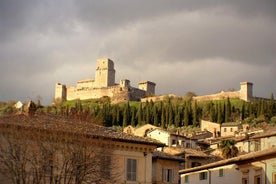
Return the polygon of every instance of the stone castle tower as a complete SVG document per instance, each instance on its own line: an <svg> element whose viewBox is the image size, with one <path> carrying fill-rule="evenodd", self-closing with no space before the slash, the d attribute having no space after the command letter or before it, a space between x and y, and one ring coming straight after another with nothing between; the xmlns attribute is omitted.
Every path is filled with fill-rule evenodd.
<svg viewBox="0 0 276 184"><path fill-rule="evenodd" d="M97 60L97 66L95 76L95 87L98 88L107 87L115 85L115 75L114 62L111 60L107 58L102 58Z"/></svg>
<svg viewBox="0 0 276 184"><path fill-rule="evenodd" d="M253 97L253 83L249 82L240 82L240 99L242 99L248 102L249 101L251 101Z"/></svg>
<svg viewBox="0 0 276 184"><path fill-rule="evenodd" d="M155 88L156 84L152 82L148 81L141 81L140 83L139 81L138 88L141 90L143 90L147 92L147 95L154 95L155 93Z"/></svg>

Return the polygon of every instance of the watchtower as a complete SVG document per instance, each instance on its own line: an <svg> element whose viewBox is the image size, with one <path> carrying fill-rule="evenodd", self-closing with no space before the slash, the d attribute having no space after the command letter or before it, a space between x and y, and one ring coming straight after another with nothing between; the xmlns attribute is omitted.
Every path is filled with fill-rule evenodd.
<svg viewBox="0 0 276 184"><path fill-rule="evenodd" d="M249 82L240 82L240 99L244 100L248 102L248 101L252 100L253 96L253 83Z"/></svg>
<svg viewBox="0 0 276 184"><path fill-rule="evenodd" d="M97 60L97 67L95 75L95 87L99 88L103 87L107 87L115 85L115 75L114 62L111 60L107 58L102 58Z"/></svg>
<svg viewBox="0 0 276 184"><path fill-rule="evenodd" d="M152 82L148 81L141 81L140 83L139 81L138 87L139 85L139 89L146 91L146 94L149 95L155 95L155 88L156 84Z"/></svg>
<svg viewBox="0 0 276 184"><path fill-rule="evenodd" d="M65 85L58 83L55 85L55 99L59 99L63 101L64 100L66 100L66 94L67 96L66 91L66 85Z"/></svg>

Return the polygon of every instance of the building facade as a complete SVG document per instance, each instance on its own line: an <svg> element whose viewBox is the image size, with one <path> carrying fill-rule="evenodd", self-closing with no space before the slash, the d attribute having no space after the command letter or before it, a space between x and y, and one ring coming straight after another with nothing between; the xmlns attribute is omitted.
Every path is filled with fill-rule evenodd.
<svg viewBox="0 0 276 184"><path fill-rule="evenodd" d="M16 180L28 183L68 183L72 184L84 182L89 183L105 184L116 183L132 184L136 183L145 184L152 184L152 156L157 147L165 145L152 139L147 139L130 135L115 131L110 128L99 126L92 123L79 122L79 121L52 115L41 115L35 114L31 116L20 114L0 118L0 183L11 184ZM17 174L12 171L18 170ZM13 167L7 167L8 164Z"/></svg>

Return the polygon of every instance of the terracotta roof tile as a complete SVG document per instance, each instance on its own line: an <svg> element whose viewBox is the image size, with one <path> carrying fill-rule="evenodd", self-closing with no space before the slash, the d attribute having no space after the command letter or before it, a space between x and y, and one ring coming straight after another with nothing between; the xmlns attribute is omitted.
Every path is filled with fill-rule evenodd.
<svg viewBox="0 0 276 184"><path fill-rule="evenodd" d="M122 132L118 132L111 128L102 126L87 122L68 118L61 116L49 114L36 114L32 116L28 116L23 114L18 115L2 116L0 118L0 127L11 125L13 125L27 128L31 128L50 131L59 131L76 134L83 134L93 138L99 138L116 140L122 142L130 142L135 143L152 145L159 146L164 146L164 144L160 142L150 138L146 138L130 135Z"/></svg>

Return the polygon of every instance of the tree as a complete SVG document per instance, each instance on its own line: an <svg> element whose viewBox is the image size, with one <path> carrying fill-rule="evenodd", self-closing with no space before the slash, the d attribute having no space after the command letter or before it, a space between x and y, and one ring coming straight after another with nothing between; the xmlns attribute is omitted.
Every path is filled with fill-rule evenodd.
<svg viewBox="0 0 276 184"><path fill-rule="evenodd" d="M231 139L227 140L223 140L220 142L220 146L219 146L222 152L222 156L227 159L229 158L236 157L238 155L238 151L239 152L237 147L235 146L236 142L235 140Z"/></svg>
<svg viewBox="0 0 276 184"><path fill-rule="evenodd" d="M5 127L1 126L0 137L0 173L7 178L6 183L21 184L71 184L94 183L102 184L111 182L116 183L116 161L111 162L111 156L113 152L111 148L100 146L92 141L88 141L84 134L75 135L61 131L56 132L44 131L43 130L35 131L31 128L8 125Z"/></svg>
<svg viewBox="0 0 276 184"><path fill-rule="evenodd" d="M142 118L143 116L142 103L140 103L139 106L136 116L137 116L138 125L141 126L143 123L143 119Z"/></svg>
<svg viewBox="0 0 276 184"><path fill-rule="evenodd" d="M225 103L225 118L224 122L229 122L230 121L231 113L231 105L229 97L228 97Z"/></svg>
<svg viewBox="0 0 276 184"><path fill-rule="evenodd" d="M193 126L196 127L197 125L197 117L198 111L197 113L198 110L197 103L196 99L194 102L193 109Z"/></svg>
<svg viewBox="0 0 276 184"><path fill-rule="evenodd" d="M184 126L188 126L189 124L189 110L187 106L186 106L184 110L184 121L183 119Z"/></svg>

